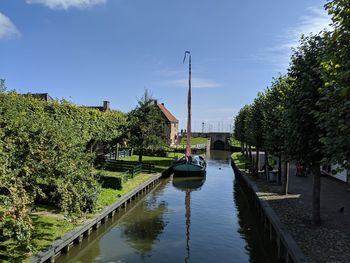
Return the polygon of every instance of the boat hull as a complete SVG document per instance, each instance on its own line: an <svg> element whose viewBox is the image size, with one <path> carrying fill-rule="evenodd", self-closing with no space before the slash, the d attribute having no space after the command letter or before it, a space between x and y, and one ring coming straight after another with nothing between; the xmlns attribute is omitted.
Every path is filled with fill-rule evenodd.
<svg viewBox="0 0 350 263"><path fill-rule="evenodd" d="M190 163L178 163L180 164L175 164L173 168L174 170L174 176L204 176L206 171L206 167Z"/></svg>

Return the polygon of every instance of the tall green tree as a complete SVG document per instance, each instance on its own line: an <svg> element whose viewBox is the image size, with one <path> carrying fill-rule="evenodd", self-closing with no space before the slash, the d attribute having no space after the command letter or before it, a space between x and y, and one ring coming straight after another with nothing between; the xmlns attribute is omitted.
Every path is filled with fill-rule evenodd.
<svg viewBox="0 0 350 263"><path fill-rule="evenodd" d="M327 47L324 54L323 65L324 72L323 76L325 82L323 87L320 87L322 97L318 103L319 107L318 124L325 130L325 134L321 138L327 157L328 161L344 164L346 168L350 168L350 142L349 138L350 130L350 53L349 49L350 37L350 1L344 0L334 0L325 5L330 15L331 15L333 30L324 34L327 42Z"/></svg>
<svg viewBox="0 0 350 263"><path fill-rule="evenodd" d="M128 118L129 142L130 146L134 148L138 152L139 156L139 162L143 161L142 160L143 153L145 150L149 150L153 151L162 149L166 146L165 125L164 119L160 110L156 102L152 97L150 93L146 89L145 92L141 99L138 102L138 104L135 109L128 113L127 120Z"/></svg>
<svg viewBox="0 0 350 263"><path fill-rule="evenodd" d="M286 155L286 141L289 139L286 135L286 122L285 118L286 110L286 95L289 91L290 93L291 81L287 74L286 76L281 76L274 80L270 88L265 91L264 118L264 147L271 153L279 157L279 178L283 177L282 178L282 194L288 194L288 176L287 169L282 170L284 171L283 176L281 173L281 164L282 158L284 163L288 162L288 159Z"/></svg>
<svg viewBox="0 0 350 263"><path fill-rule="evenodd" d="M249 161L250 168L253 169L252 148L253 141L252 138L253 137L251 128L252 126L253 117L252 114L252 104L248 105L245 113L244 126L244 137L246 141L247 154Z"/></svg>
<svg viewBox="0 0 350 263"><path fill-rule="evenodd" d="M240 109L240 110L235 118L234 125L234 138L241 142L242 153L246 152L247 154L246 141L247 143L245 128L247 115L249 110L249 106L247 105L244 106L244 107Z"/></svg>
<svg viewBox="0 0 350 263"><path fill-rule="evenodd" d="M300 45L294 52L291 58L291 65L288 73L292 81L292 86L290 90L287 94L286 105L286 119L288 140L286 142L286 148L287 154L295 160L303 161L311 168L313 176L313 195L312 218L314 224L320 224L320 167L323 157L321 139L324 133L323 129L318 126L318 122L316 116L320 109L317 103L321 97L320 90L324 85L322 77L322 66L321 66L323 55L325 51L325 40L319 35L312 35L314 36L302 37Z"/></svg>
<svg viewBox="0 0 350 263"><path fill-rule="evenodd" d="M263 147L264 143L264 135L263 137L264 129L264 125L263 127L264 119L264 114L263 114L265 99L264 93L258 93L258 95L251 106L251 112L250 117L248 123L248 130L247 128L248 133L247 137L250 144L255 146L256 150L255 161L254 167L256 174L259 169L260 151Z"/></svg>
<svg viewBox="0 0 350 263"><path fill-rule="evenodd" d="M109 150L116 146L116 143L120 142L124 136L124 134L126 123L126 115L118 111L106 112L102 112L95 110L90 110L87 112L88 116L87 116L91 123L97 124L99 125L90 125L89 132L90 139L87 145L87 149L92 153L96 153L98 146L108 148Z"/></svg>

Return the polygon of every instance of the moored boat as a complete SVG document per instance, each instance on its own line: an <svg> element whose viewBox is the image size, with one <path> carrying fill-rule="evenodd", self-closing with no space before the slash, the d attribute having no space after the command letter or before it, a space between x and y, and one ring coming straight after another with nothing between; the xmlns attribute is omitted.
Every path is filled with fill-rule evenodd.
<svg viewBox="0 0 350 263"><path fill-rule="evenodd" d="M205 175L206 169L206 163L203 157L198 155L193 155L189 158L183 157L174 164L174 171L175 175L190 176L198 175L202 176Z"/></svg>
<svg viewBox="0 0 350 263"><path fill-rule="evenodd" d="M174 171L174 176L178 175L181 176L201 176L205 175L206 169L206 163L203 157L198 155L192 155L191 152L191 55L189 51L186 51L183 62L185 61L187 53L189 56L189 79L188 102L188 108L187 131L187 137L186 152L185 156L176 162L173 167Z"/></svg>

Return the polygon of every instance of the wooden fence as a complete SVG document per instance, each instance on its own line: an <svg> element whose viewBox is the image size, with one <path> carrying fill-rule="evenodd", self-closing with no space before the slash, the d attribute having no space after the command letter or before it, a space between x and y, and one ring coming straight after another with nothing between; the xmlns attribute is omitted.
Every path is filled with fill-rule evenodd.
<svg viewBox="0 0 350 263"><path fill-rule="evenodd" d="M107 160L103 166L103 169L106 170L114 171L129 172L133 175L143 172L148 173L154 173L155 171L155 167L153 164L145 163L141 163L133 161L115 160Z"/></svg>

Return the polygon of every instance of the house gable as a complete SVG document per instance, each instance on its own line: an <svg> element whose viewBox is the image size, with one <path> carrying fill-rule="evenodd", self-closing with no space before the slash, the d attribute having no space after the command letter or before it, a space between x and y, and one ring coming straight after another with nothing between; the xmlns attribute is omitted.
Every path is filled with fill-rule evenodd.
<svg viewBox="0 0 350 263"><path fill-rule="evenodd" d="M160 103L162 104L157 104L159 108L162 112L168 122L173 123L178 123L178 121L174 115L165 107L164 103Z"/></svg>

